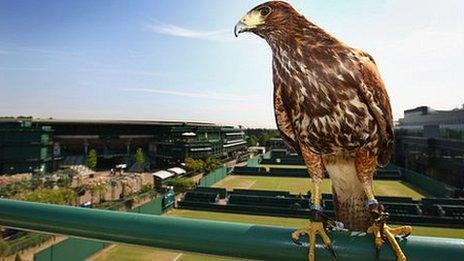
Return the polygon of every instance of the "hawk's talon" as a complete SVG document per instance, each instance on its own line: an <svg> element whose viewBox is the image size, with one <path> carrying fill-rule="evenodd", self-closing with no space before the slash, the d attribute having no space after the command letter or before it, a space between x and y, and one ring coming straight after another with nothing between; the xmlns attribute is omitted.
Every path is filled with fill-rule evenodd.
<svg viewBox="0 0 464 261"><path fill-rule="evenodd" d="M316 247L316 236L318 235L322 238L325 248L330 251L334 258L336 255L332 245L332 243L326 232L323 222L319 222L313 221L308 226L298 229L292 233L292 238L293 242L299 245L302 245L300 238L301 236L306 235L308 236L308 246L309 244L308 259L310 261L314 261L316 255L315 251Z"/></svg>
<svg viewBox="0 0 464 261"><path fill-rule="evenodd" d="M386 242L390 245L396 257L396 261L403 261L407 260L407 259L396 239L396 236L400 236L404 239L411 234L412 230L411 226L403 226L392 228L385 224L385 223L388 218L389 214L383 211L383 209L380 204L380 207L373 210L371 210L374 216L374 222L372 226L368 228L368 233L372 233L374 237L374 243L376 250L376 257L379 258L380 254L381 246Z"/></svg>
<svg viewBox="0 0 464 261"><path fill-rule="evenodd" d="M412 231L406 234L401 236L402 239L406 239L411 233ZM411 228L411 230L412 230L412 229Z"/></svg>
<svg viewBox="0 0 464 261"><path fill-rule="evenodd" d="M298 229L292 233L292 241L297 244L299 245L303 245L304 244L300 241L300 237L306 234L306 235L310 235L305 231L309 231L311 229L310 226L306 226L308 227L305 227Z"/></svg>
<svg viewBox="0 0 464 261"><path fill-rule="evenodd" d="M292 234L292 241L296 244L301 246L302 245L303 245L299 238L300 238L300 235L297 236L295 235L296 231Z"/></svg>
<svg viewBox="0 0 464 261"><path fill-rule="evenodd" d="M336 259L336 254L334 249L331 243L330 245L326 246L326 249L331 252L331 253L334 259L335 257Z"/></svg>

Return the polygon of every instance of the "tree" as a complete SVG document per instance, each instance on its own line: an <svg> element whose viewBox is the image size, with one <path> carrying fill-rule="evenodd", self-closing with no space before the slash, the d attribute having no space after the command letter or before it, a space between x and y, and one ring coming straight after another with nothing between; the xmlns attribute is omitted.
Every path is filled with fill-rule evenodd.
<svg viewBox="0 0 464 261"><path fill-rule="evenodd" d="M248 141L248 146L256 146L258 141L258 138L254 135L252 135L248 138L247 143Z"/></svg>
<svg viewBox="0 0 464 261"><path fill-rule="evenodd" d="M187 170L192 171L196 173L199 173L204 172L204 162L200 159L196 160L192 158L187 158L185 161L185 168L186 166Z"/></svg>
<svg viewBox="0 0 464 261"><path fill-rule="evenodd" d="M205 172L208 173L216 169L221 166L221 163L218 159L210 157L206 159L204 169Z"/></svg>
<svg viewBox="0 0 464 261"><path fill-rule="evenodd" d="M262 146L268 146L269 141L273 136L269 133L266 132L262 134L258 139L259 145Z"/></svg>
<svg viewBox="0 0 464 261"><path fill-rule="evenodd" d="M88 167L93 170L95 170L96 166L97 166L97 162L98 158L97 153L95 149L91 149L88 153L86 161L87 168Z"/></svg>
<svg viewBox="0 0 464 261"><path fill-rule="evenodd" d="M143 152L142 148L138 148L136 151L135 155L135 159L138 166L139 172L142 172L144 168L143 167L143 166L145 162L146 161L144 152Z"/></svg>

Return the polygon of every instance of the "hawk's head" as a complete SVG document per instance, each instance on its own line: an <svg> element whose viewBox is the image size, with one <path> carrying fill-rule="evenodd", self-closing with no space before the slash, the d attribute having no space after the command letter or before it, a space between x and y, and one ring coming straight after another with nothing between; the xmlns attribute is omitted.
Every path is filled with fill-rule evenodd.
<svg viewBox="0 0 464 261"><path fill-rule="evenodd" d="M234 32L236 37L243 32L252 32L263 38L267 38L268 35L275 31L284 27L283 25L287 24L291 20L300 17L299 13L289 4L285 2L281 1L270 1L259 5L255 7L239 20L239 22L235 25Z"/></svg>

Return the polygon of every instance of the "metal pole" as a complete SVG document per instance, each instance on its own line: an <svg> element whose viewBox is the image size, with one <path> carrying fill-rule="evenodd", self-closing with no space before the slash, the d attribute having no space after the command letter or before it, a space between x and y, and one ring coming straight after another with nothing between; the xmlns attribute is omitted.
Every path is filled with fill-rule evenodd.
<svg viewBox="0 0 464 261"><path fill-rule="evenodd" d="M294 244L289 237L293 229L287 228L257 225L209 221L101 210L55 205L0 199L0 225L19 229L91 239L100 241L144 246L224 256L262 260L307 260L307 247L306 240L302 246ZM412 236L406 240L402 240L400 244L410 260L460 260L464 255L464 240L444 238L418 237ZM339 260L375 260L375 255L372 236L358 233L338 232L331 232L330 236ZM318 241L317 252L317 261L332 260L328 251L324 249L322 244ZM388 246L384 246L378 260L394 260L394 256Z"/></svg>

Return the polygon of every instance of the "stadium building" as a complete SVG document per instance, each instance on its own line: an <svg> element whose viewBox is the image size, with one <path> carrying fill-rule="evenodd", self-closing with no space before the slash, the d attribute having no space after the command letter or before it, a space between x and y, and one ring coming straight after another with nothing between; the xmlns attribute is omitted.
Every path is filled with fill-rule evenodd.
<svg viewBox="0 0 464 261"><path fill-rule="evenodd" d="M52 131L50 127L36 124L29 121L2 121L0 124L0 173L13 173L36 172L43 172L51 169L53 165L52 152Z"/></svg>
<svg viewBox="0 0 464 261"><path fill-rule="evenodd" d="M425 174L455 187L460 188L464 188L464 108L447 111L435 110L425 106L422 106L417 108L404 111L404 118L400 119L399 123L396 127L396 148L395 163L403 167Z"/></svg>
<svg viewBox="0 0 464 261"><path fill-rule="evenodd" d="M1 119L0 123L1 135L0 142L1 154L1 173L7 173L30 172L39 166L44 171L55 169L61 165L78 165L85 164L86 156L91 149L97 150L98 158L98 168L111 168L118 164L133 164L135 151L141 147L148 159L146 168L153 168L178 164L184 162L187 157L204 158L211 157L222 158L233 157L246 150L245 133L240 129L229 126L219 126L213 123L197 122L156 121L82 120L32 119ZM13 143L13 137L21 137L22 141ZM26 130L36 134L27 136ZM34 162L33 166L26 163Z"/></svg>

